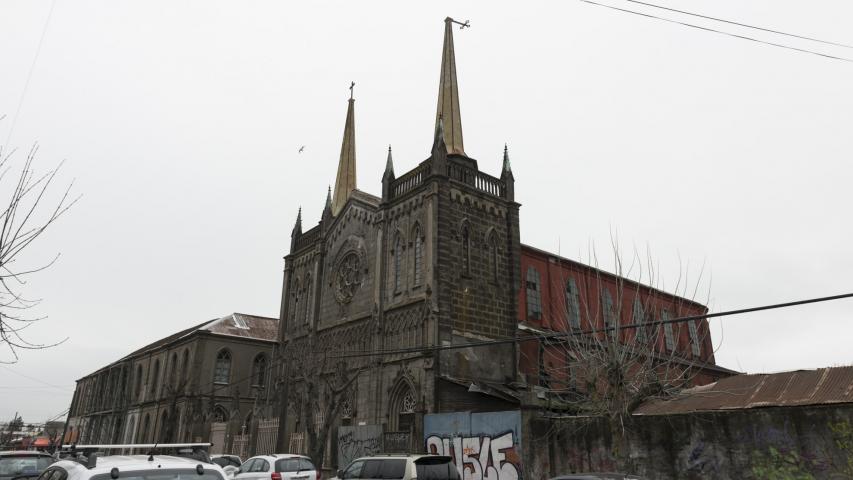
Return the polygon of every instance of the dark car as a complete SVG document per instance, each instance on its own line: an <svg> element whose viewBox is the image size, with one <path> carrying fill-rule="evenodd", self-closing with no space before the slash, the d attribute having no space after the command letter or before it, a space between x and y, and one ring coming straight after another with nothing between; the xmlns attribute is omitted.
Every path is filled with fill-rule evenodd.
<svg viewBox="0 0 853 480"><path fill-rule="evenodd" d="M51 464L55 461L51 455L43 452L33 451L7 451L5 452L0 452L0 480L7 480L31 478L35 478Z"/></svg>
<svg viewBox="0 0 853 480"><path fill-rule="evenodd" d="M620 473L605 473L591 472L589 473L581 473L562 475L553 478L550 480L642 480L641 477Z"/></svg>

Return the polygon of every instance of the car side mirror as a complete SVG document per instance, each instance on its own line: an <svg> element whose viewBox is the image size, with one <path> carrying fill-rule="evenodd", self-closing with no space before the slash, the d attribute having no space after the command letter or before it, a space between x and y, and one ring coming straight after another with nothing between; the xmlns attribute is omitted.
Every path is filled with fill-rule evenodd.
<svg viewBox="0 0 853 480"><path fill-rule="evenodd" d="M338 479L342 479L344 474L344 471L340 469L338 469L336 475Z"/></svg>

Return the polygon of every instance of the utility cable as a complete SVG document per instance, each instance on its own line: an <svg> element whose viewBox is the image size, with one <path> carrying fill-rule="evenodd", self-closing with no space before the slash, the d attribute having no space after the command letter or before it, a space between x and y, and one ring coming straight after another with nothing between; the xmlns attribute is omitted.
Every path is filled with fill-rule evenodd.
<svg viewBox="0 0 853 480"><path fill-rule="evenodd" d="M596 2L592 0L580 0L580 1L594 5L636 15L689 27L742 39L768 45L815 55L831 59L853 63L853 59L831 55L810 50L791 46L762 40L756 38L723 31L675 20L665 18L645 13Z"/></svg>
<svg viewBox="0 0 853 480"><path fill-rule="evenodd" d="M8 145L15 127L32 75L37 62L48 27L57 0L52 0L50 8L44 24L32 63L30 66L14 117L13 117L9 132L6 139L5 145Z"/></svg>
<svg viewBox="0 0 853 480"><path fill-rule="evenodd" d="M843 294L754 307L740 309L714 313L678 317L670 319L650 322L626 324L589 330L576 330L564 332L552 332L494 340L487 340L462 344L428 346L361 352L355 351L342 353L338 355L330 355L331 358L349 358L371 356L394 355L413 353L421 353L505 344L519 343L528 341L569 337L579 335L590 335L617 330L671 324L718 317L776 309L849 298L853 298L853 293Z"/></svg>
<svg viewBox="0 0 853 480"><path fill-rule="evenodd" d="M772 33L801 39L816 42L847 48L853 49L853 45L846 44L823 40L811 37L788 33L780 31L751 25L723 19L715 17L699 14L677 9L636 0L625 0L625 1L638 4L688 15L711 20L763 31Z"/></svg>

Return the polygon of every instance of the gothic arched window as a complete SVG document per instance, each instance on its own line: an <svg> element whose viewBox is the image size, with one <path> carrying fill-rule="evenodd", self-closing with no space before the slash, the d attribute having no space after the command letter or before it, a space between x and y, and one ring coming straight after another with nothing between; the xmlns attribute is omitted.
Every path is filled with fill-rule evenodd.
<svg viewBox="0 0 853 480"><path fill-rule="evenodd" d="M143 374L143 370L141 365L137 365L136 371L135 386L134 391L135 389L135 396L138 400L142 396Z"/></svg>
<svg viewBox="0 0 853 480"><path fill-rule="evenodd" d="M305 325L310 324L311 313L312 297L311 293L312 291L312 279L310 274L307 274L305 280L305 289L304 310L305 314L304 317L304 321Z"/></svg>
<svg viewBox="0 0 853 480"><path fill-rule="evenodd" d="M150 387L152 398L156 398L160 379L160 364L159 359L155 360Z"/></svg>
<svg viewBox="0 0 853 480"><path fill-rule="evenodd" d="M181 376L182 380L185 385L189 378L189 349L184 349L182 356L181 371Z"/></svg>
<svg viewBox="0 0 853 480"><path fill-rule="evenodd" d="M530 266L527 271L526 278L526 287L527 315L528 319L532 319L537 320L541 319L542 311L541 303L540 280L540 274L534 267Z"/></svg>
<svg viewBox="0 0 853 480"><path fill-rule="evenodd" d="M300 283L298 278L294 278L291 288L291 295L290 316L294 319L298 318L297 315L299 304L299 293Z"/></svg>
<svg viewBox="0 0 853 480"><path fill-rule="evenodd" d="M400 235L398 232L395 236L393 257L394 269L394 291L398 292L402 290L402 282L403 278L402 271L402 240Z"/></svg>
<svg viewBox="0 0 853 480"><path fill-rule="evenodd" d="M150 424L150 414L146 413L143 420L139 434L139 443L148 443Z"/></svg>
<svg viewBox="0 0 853 480"><path fill-rule="evenodd" d="M173 352L171 356L170 362L169 373L169 384L170 388L176 390L178 385L177 386L178 372L178 360L177 353Z"/></svg>
<svg viewBox="0 0 853 480"><path fill-rule="evenodd" d="M221 405L217 405L214 409L212 418L213 422L221 423L228 421L228 414L226 410Z"/></svg>
<svg viewBox="0 0 853 480"><path fill-rule="evenodd" d="M569 278L566 283L566 305L568 322L570 327L574 329L580 329L580 310L579 291L576 283L573 278Z"/></svg>
<svg viewBox="0 0 853 480"><path fill-rule="evenodd" d="M420 226L416 225L413 231L413 282L416 286L421 284L423 280L423 239L420 230Z"/></svg>
<svg viewBox="0 0 853 480"><path fill-rule="evenodd" d="M265 384L267 372L267 358L265 354L261 353L256 356L253 362L252 379L253 385L263 388Z"/></svg>
<svg viewBox="0 0 853 480"><path fill-rule="evenodd" d="M217 354L214 369L214 377L213 379L214 383L218 383L225 384L229 383L231 366L231 355L229 351L224 349Z"/></svg>

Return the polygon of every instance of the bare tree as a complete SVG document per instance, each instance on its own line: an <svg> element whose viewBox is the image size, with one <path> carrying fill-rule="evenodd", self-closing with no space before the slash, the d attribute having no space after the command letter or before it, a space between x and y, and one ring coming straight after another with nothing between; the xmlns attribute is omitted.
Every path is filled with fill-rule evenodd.
<svg viewBox="0 0 853 480"><path fill-rule="evenodd" d="M557 429L562 417L586 416L606 419L613 443L613 456L619 465L627 459L626 438L627 419L640 404L649 398L668 396L705 379L698 376L714 361L707 320L670 323L660 323L683 316L706 314L707 308L696 301L704 271L704 265L695 282L688 282L689 269L680 268L673 294L665 293L650 254L641 259L636 250L627 264L617 241L611 243L614 269L612 275L599 269L597 255L592 248L586 274L563 277L564 295L557 295L550 308L558 322L555 329L565 332L557 336L544 331L538 340L538 358L529 362L539 365L539 388L543 389Z"/></svg>
<svg viewBox="0 0 853 480"><path fill-rule="evenodd" d="M39 304L40 300L25 297L22 290L29 276L47 269L59 258L58 253L52 260L37 266L25 266L21 263L23 253L30 250L30 246L80 198L69 196L74 182L67 186L58 201L51 200L52 189L62 165L38 174L34 168L34 161L39 147L35 144L27 154L20 172L16 174L12 164L16 152L13 148L7 152L0 145L0 195L7 195L8 200L0 214L0 347L7 349L7 354L0 358L0 363L15 363L18 359L18 349L28 350L48 348L63 342L41 343L25 337L24 330L44 317L27 315L28 310Z"/></svg>
<svg viewBox="0 0 853 480"><path fill-rule="evenodd" d="M353 390L359 377L370 365L370 361L364 358L343 360L337 356L341 351L353 349L353 345L367 349L366 324L364 328L350 330L355 336L332 331L316 333L313 329L304 336L286 342L281 355L288 360L283 368L284 376L281 381L287 383L286 392L288 409L296 420L293 430L304 436L304 451L320 468L324 463L329 439L343 412L352 407L351 403L354 398Z"/></svg>

